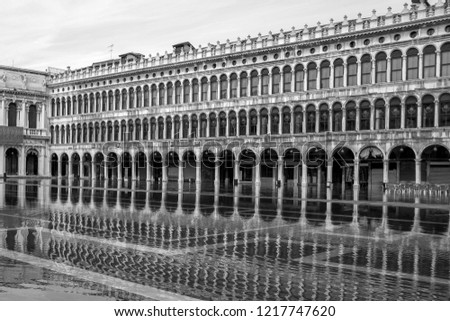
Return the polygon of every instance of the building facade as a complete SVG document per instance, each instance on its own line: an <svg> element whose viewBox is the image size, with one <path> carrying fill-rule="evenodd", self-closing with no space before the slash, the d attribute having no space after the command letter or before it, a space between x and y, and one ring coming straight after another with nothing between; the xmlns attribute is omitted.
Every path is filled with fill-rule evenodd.
<svg viewBox="0 0 450 321"><path fill-rule="evenodd" d="M102 179L126 179L136 180L212 182L226 184L250 182L256 184L316 186L339 186L343 188L379 187L383 184L404 182L442 184L450 182L450 9L447 2L440 0L430 6L426 1L406 6L397 14L389 8L387 14L362 17L324 24L262 35L195 48L189 42L175 45L172 53L147 57L136 53L127 53L116 59L95 63L90 67L55 74L48 78L50 148L49 173L55 177Z"/></svg>
<svg viewBox="0 0 450 321"><path fill-rule="evenodd" d="M46 88L46 81L47 73L12 67L0 66L0 97L1 101L0 108L0 152L4 157L0 164L0 175L22 177L26 176L41 177L49 177L49 148L50 136L48 130L48 121L46 113L46 107L48 99Z"/></svg>

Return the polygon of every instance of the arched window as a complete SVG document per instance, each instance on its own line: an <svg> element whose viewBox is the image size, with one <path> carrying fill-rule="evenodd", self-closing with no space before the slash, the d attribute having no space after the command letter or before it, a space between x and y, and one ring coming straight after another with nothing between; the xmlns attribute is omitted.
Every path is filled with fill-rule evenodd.
<svg viewBox="0 0 450 321"><path fill-rule="evenodd" d="M282 133L285 134L290 134L291 132L291 112L289 107L284 107L283 110L282 120L283 122L282 129Z"/></svg>
<svg viewBox="0 0 450 321"><path fill-rule="evenodd" d="M207 125L207 119L205 114L204 113L200 115L200 131L199 136L202 137L206 137Z"/></svg>
<svg viewBox="0 0 450 321"><path fill-rule="evenodd" d="M71 99L72 98L68 97L67 102L67 115L71 115L72 111L72 106Z"/></svg>
<svg viewBox="0 0 450 321"><path fill-rule="evenodd" d="M56 103L56 116L60 116L60 100L61 99L57 98Z"/></svg>
<svg viewBox="0 0 450 321"><path fill-rule="evenodd" d="M230 77L231 84L230 98L237 98L238 83L237 76L234 72Z"/></svg>
<svg viewBox="0 0 450 321"><path fill-rule="evenodd" d="M441 48L441 76L450 76L450 43L445 43Z"/></svg>
<svg viewBox="0 0 450 321"><path fill-rule="evenodd" d="M231 111L228 116L229 118L229 136L236 136L237 132L237 124L236 113L233 111Z"/></svg>
<svg viewBox="0 0 450 321"><path fill-rule="evenodd" d="M177 114L174 118L174 139L180 139L180 118Z"/></svg>
<svg viewBox="0 0 450 321"><path fill-rule="evenodd" d="M216 137L216 133L217 123L216 115L215 113L211 113L209 116L209 137Z"/></svg>
<svg viewBox="0 0 450 321"><path fill-rule="evenodd" d="M90 113L89 112L89 99L88 95L84 95L84 100L83 104L84 110L84 114ZM123 93L124 96L125 94L125 103L126 101L126 91L124 88Z"/></svg>
<svg viewBox="0 0 450 321"><path fill-rule="evenodd" d="M363 85L367 84L371 84L371 75L372 67L371 56L368 54L366 54L361 57L361 84Z"/></svg>
<svg viewBox="0 0 450 321"><path fill-rule="evenodd" d="M440 107L439 124L440 127L446 127L450 126L450 94L447 94L447 93L440 96L439 103Z"/></svg>
<svg viewBox="0 0 450 321"><path fill-rule="evenodd" d="M172 139L172 119L169 115L166 119L166 139Z"/></svg>
<svg viewBox="0 0 450 321"><path fill-rule="evenodd" d="M153 117L152 116L150 123L150 139L152 140L156 139L156 129L157 131L156 119Z"/></svg>
<svg viewBox="0 0 450 321"><path fill-rule="evenodd" d="M349 57L347 61L347 85L350 86L356 86L357 84L357 74L358 70L357 59L356 57Z"/></svg>
<svg viewBox="0 0 450 321"><path fill-rule="evenodd" d="M65 98L62 98L62 109L61 114L62 116L66 115L66 102ZM98 94L97 94L98 96L100 95Z"/></svg>
<svg viewBox="0 0 450 321"><path fill-rule="evenodd" d="M386 117L385 114L385 101L382 99L377 99L375 103L375 127L374 125L375 130L384 130L385 128L385 121Z"/></svg>
<svg viewBox="0 0 450 321"><path fill-rule="evenodd" d="M192 82L192 102L198 102L199 100L199 86L198 79L193 79Z"/></svg>
<svg viewBox="0 0 450 321"><path fill-rule="evenodd" d="M168 105L172 105L173 103L173 86L172 82L169 82L167 85L167 103Z"/></svg>
<svg viewBox="0 0 450 321"><path fill-rule="evenodd" d="M89 112L92 113L94 112L95 102L95 98L93 93L91 93L89 97Z"/></svg>
<svg viewBox="0 0 450 321"><path fill-rule="evenodd" d="M108 104L107 94L108 93L104 92L102 94L102 110L103 112L107 110L107 102ZM138 87L139 91L140 94L140 87ZM139 105L139 101L138 99L138 103Z"/></svg>
<svg viewBox="0 0 450 321"><path fill-rule="evenodd" d="M190 101L190 85L188 80L184 80L183 85L183 102L185 103L189 103Z"/></svg>
<svg viewBox="0 0 450 321"><path fill-rule="evenodd" d="M55 115L55 104L56 106L55 101L55 99L52 99L51 104L51 116L54 117Z"/></svg>
<svg viewBox="0 0 450 321"><path fill-rule="evenodd" d="M16 127L17 125L17 107L15 103L10 103L8 107L8 127Z"/></svg>
<svg viewBox="0 0 450 321"><path fill-rule="evenodd" d="M383 52L381 52L376 55L375 60L376 58L376 83L380 83L388 81L387 80L387 55Z"/></svg>
<svg viewBox="0 0 450 321"><path fill-rule="evenodd" d="M251 78L250 82L251 88L251 96L257 96L258 94L258 85L259 81L258 76L258 72L255 70L251 72Z"/></svg>
<svg viewBox="0 0 450 321"><path fill-rule="evenodd" d="M305 74L303 65L299 64L295 66L295 91L303 91L304 89L304 84Z"/></svg>
<svg viewBox="0 0 450 321"><path fill-rule="evenodd" d="M335 88L339 88L344 86L344 69L343 60L341 59L336 59L334 62L334 86Z"/></svg>
<svg viewBox="0 0 450 321"><path fill-rule="evenodd" d="M283 91L284 93L291 92L292 90L292 70L290 66L285 66L283 69Z"/></svg>
<svg viewBox="0 0 450 321"><path fill-rule="evenodd" d="M389 117L390 121L389 128L392 129L400 129L401 127L401 116L402 118L401 111L401 103L400 99L395 97L390 100L390 113Z"/></svg>
<svg viewBox="0 0 450 321"><path fill-rule="evenodd" d="M208 81L206 77L203 77L201 80L201 101L206 101L208 98Z"/></svg>
<svg viewBox="0 0 450 321"><path fill-rule="evenodd" d="M216 76L212 76L210 80L211 94L210 96L211 100L217 100L218 98L218 85L217 78Z"/></svg>
<svg viewBox="0 0 450 321"><path fill-rule="evenodd" d="M268 134L268 112L266 108L265 108L260 111L260 123L261 121L260 128L260 135L264 135ZM256 136L256 131L255 134Z"/></svg>
<svg viewBox="0 0 450 321"><path fill-rule="evenodd" d="M434 46L430 45L424 48L423 53L423 75L424 79L436 77L436 49Z"/></svg>
<svg viewBox="0 0 450 321"><path fill-rule="evenodd" d="M418 50L414 48L412 48L407 51L407 80L418 79L419 75L419 61Z"/></svg>
<svg viewBox="0 0 450 321"><path fill-rule="evenodd" d="M422 99L422 106L423 112L422 110L423 116L422 127L434 127L435 111L435 100L433 96L429 95L425 95ZM407 110L408 110L408 106L407 105ZM407 112L408 115L408 111Z"/></svg>
<svg viewBox="0 0 450 321"><path fill-rule="evenodd" d="M130 109L134 107L134 98L135 100L134 94L134 90L135 89L131 88L129 90L129 107Z"/></svg>
<svg viewBox="0 0 450 321"><path fill-rule="evenodd" d="M182 91L181 83L180 81L176 81L175 84L175 104L179 104L181 103L181 99Z"/></svg>
<svg viewBox="0 0 450 321"><path fill-rule="evenodd" d="M405 102L405 128L417 128L417 99L414 97L408 97Z"/></svg>
<svg viewBox="0 0 450 321"><path fill-rule="evenodd" d="M271 134L274 135L278 135L279 133L279 127L280 119L279 112L278 108L272 108L271 113Z"/></svg>
<svg viewBox="0 0 450 321"><path fill-rule="evenodd" d="M262 81L261 95L268 95L269 93L269 72L267 69L263 69L261 73L261 83Z"/></svg>
<svg viewBox="0 0 450 321"><path fill-rule="evenodd" d="M184 138L188 138L189 134L189 117L188 115L184 115L183 117L182 128L182 137Z"/></svg>
<svg viewBox="0 0 450 321"><path fill-rule="evenodd" d="M308 90L313 90L317 89L317 65L314 63L309 63L307 68L308 70Z"/></svg>
<svg viewBox="0 0 450 321"><path fill-rule="evenodd" d="M128 94L126 89L123 89L122 92L122 104L121 108L124 110L125 109L127 109ZM86 106L85 107L86 109Z"/></svg>
<svg viewBox="0 0 450 321"><path fill-rule="evenodd" d="M342 130L342 115L343 117L342 111L342 107L341 103L337 102L333 104L333 131L336 132L341 132Z"/></svg>
<svg viewBox="0 0 450 321"><path fill-rule="evenodd" d="M148 119L146 118L144 118L143 125L143 140L148 140L149 136L148 138L149 126Z"/></svg>
<svg viewBox="0 0 450 321"><path fill-rule="evenodd" d="M29 109L28 120L28 127L31 128L37 128L37 116L36 105L30 105Z"/></svg>
<svg viewBox="0 0 450 321"><path fill-rule="evenodd" d="M114 93L111 91L109 91L108 94L108 110L111 111L113 110L114 106ZM73 106L74 112L75 114L75 103ZM74 98L75 100L75 97Z"/></svg>
<svg viewBox="0 0 450 321"><path fill-rule="evenodd" d="M159 87L159 105L164 105L165 103L165 89L164 84L160 84Z"/></svg>
<svg viewBox="0 0 450 321"><path fill-rule="evenodd" d="M219 114L219 136L222 137L226 136L227 128L227 117L224 111ZM232 136L234 136L233 134ZM235 119L234 120L235 122ZM234 125L235 127L235 124ZM230 132L231 134L231 131Z"/></svg>
<svg viewBox="0 0 450 321"><path fill-rule="evenodd" d="M158 139L163 139L164 137L164 121L163 117L159 117L158 120Z"/></svg>
<svg viewBox="0 0 450 321"><path fill-rule="evenodd" d="M300 106L296 106L294 109L294 134L297 134L302 133L303 127L303 118L302 107Z"/></svg>
<svg viewBox="0 0 450 321"><path fill-rule="evenodd" d="M243 110L242 109L239 113L239 135L242 136L246 136L247 134L247 116L245 111Z"/></svg>
<svg viewBox="0 0 450 321"><path fill-rule="evenodd" d="M149 105L149 89L148 85L145 85L144 88L144 107L148 107Z"/></svg>
<svg viewBox="0 0 450 321"><path fill-rule="evenodd" d="M316 126L316 115L315 106L313 105L309 105L306 109L306 131L307 133L311 133L316 131L315 124Z"/></svg>
<svg viewBox="0 0 450 321"><path fill-rule="evenodd" d="M321 104L319 108L319 132L325 132L329 131L329 108L327 104Z"/></svg>
<svg viewBox="0 0 450 321"><path fill-rule="evenodd" d="M197 114L196 116L195 114L191 116L191 138L197 138L198 134L198 123Z"/></svg>
<svg viewBox="0 0 450 321"><path fill-rule="evenodd" d="M400 50L396 50L391 53L391 81L401 81L402 79L402 53Z"/></svg>
<svg viewBox="0 0 450 321"><path fill-rule="evenodd" d="M220 99L227 99L228 83L227 77L226 75L222 75L220 78Z"/></svg>
<svg viewBox="0 0 450 321"><path fill-rule="evenodd" d="M258 119L256 109L255 111L254 109L250 111L250 130L249 135L256 135L257 133Z"/></svg>
<svg viewBox="0 0 450 321"><path fill-rule="evenodd" d="M247 73L246 72L242 72L240 76L240 97L247 97L248 93L247 92L248 84L248 80Z"/></svg>
<svg viewBox="0 0 450 321"><path fill-rule="evenodd" d="M152 85L151 88L151 104L152 106L156 106L157 104L157 87L156 85Z"/></svg>
<svg viewBox="0 0 450 321"><path fill-rule="evenodd" d="M281 77L279 68L277 67L276 67L272 69L272 94L276 94L280 93L280 81Z"/></svg>
<svg viewBox="0 0 450 321"><path fill-rule="evenodd" d="M365 100L360 103L360 130L370 130L370 129L371 107L369 102Z"/></svg>
<svg viewBox="0 0 450 321"><path fill-rule="evenodd" d="M326 61L323 61L320 66L320 88L322 89L326 89L330 88L330 63L327 59Z"/></svg>
<svg viewBox="0 0 450 321"><path fill-rule="evenodd" d="M346 131L355 131L356 129L356 106L355 102L351 101L346 104Z"/></svg>

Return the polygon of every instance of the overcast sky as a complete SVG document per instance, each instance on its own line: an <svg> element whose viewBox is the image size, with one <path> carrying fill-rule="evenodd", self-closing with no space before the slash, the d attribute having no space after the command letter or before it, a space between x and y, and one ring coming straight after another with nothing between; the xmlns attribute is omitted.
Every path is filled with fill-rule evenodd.
<svg viewBox="0 0 450 321"><path fill-rule="evenodd" d="M227 39L234 41L238 37L255 36L259 33L266 34L270 31L277 32L281 29L288 30L293 26L303 28L305 24L315 26L319 21L325 24L332 18L336 21L341 21L346 14L351 19L355 19L360 11L364 17L371 16L373 8L381 15L386 13L390 5L395 13L401 11L406 0L401 1L397 0L358 1L352 0L230 0L226 1L208 0L171 0L167 1L155 0L39 0L1 0L0 45L0 65L13 65L19 67L45 70L48 66L64 68L70 65L72 69L88 66L94 62L109 59L110 53L108 46L114 43L113 56L132 51L147 55L172 51L172 45L184 41L189 41L196 47L210 43L223 42Z"/></svg>

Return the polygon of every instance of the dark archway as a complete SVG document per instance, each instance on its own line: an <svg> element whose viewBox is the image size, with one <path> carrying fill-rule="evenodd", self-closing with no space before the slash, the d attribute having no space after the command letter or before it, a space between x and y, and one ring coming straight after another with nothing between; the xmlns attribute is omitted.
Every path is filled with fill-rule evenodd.
<svg viewBox="0 0 450 321"><path fill-rule="evenodd" d="M421 156L422 161L421 168L421 176L423 181L434 184L449 184L450 180L450 154L448 148L441 145L431 145L424 149Z"/></svg>
<svg viewBox="0 0 450 321"><path fill-rule="evenodd" d="M27 152L26 161L26 175L38 175L38 153L35 149L31 149Z"/></svg>
<svg viewBox="0 0 450 321"><path fill-rule="evenodd" d="M19 169L19 154L16 148L10 148L6 150L5 157L5 171L7 175L18 175Z"/></svg>
<svg viewBox="0 0 450 321"><path fill-rule="evenodd" d="M414 151L410 147L401 145L396 147L390 152L389 157L389 173L391 177L389 177L389 182L393 182L400 183L401 181L410 182L415 182L415 162L416 156Z"/></svg>

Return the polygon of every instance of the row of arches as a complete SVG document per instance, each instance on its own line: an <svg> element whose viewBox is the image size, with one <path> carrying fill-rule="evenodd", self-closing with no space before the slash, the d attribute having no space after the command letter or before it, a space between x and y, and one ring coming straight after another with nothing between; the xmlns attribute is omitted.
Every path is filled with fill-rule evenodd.
<svg viewBox="0 0 450 321"><path fill-rule="evenodd" d="M302 105L298 105L293 108L286 106L281 108L277 107L234 111L227 111L182 115L153 117L149 118L96 122L50 126L51 144L63 144L97 142L167 139L227 137L261 135L269 134L274 135L325 132L426 128L450 126L450 93L444 93L437 98L429 93L419 98L415 96L408 96L402 99L398 97L392 97L387 101L382 98L377 98L372 102L368 100L362 100L358 103L352 99L344 105L340 102Z"/></svg>
<svg viewBox="0 0 450 321"><path fill-rule="evenodd" d="M192 103L204 101L295 92L322 89L337 88L381 83L450 76L450 43L445 43L438 48L432 44L420 49L414 47L403 51L399 49L393 50L389 53L383 51L373 55L366 53L359 57L351 56L345 59L340 58L318 62L301 63L294 66L289 66L266 68L238 73L225 74L179 81L133 87L80 95L71 97L53 98L51 102L51 117L79 114L155 106Z"/></svg>
<svg viewBox="0 0 450 321"><path fill-rule="evenodd" d="M20 169L21 161L21 156L19 152L16 148L10 148L6 149L4 158L5 162L4 163L5 165L4 170L7 175L19 175L23 174ZM29 149L26 153L25 160L25 175L38 175L39 167L39 154L37 150L33 149Z"/></svg>
<svg viewBox="0 0 450 321"><path fill-rule="evenodd" d="M447 185L450 180L450 152L447 146L434 144L420 149L405 145L397 145L386 151L374 145L365 146L357 150L350 147L339 147L329 153L319 145L311 146L306 150L294 147L278 150L267 148L261 151L246 148L237 153L227 149L216 153L206 150L199 154L192 150L163 152L157 151L146 153L142 151L133 154L126 152L119 154L111 152L106 155L100 152L95 153L51 155L51 175L59 177L77 177L94 179L133 180L148 180L162 182L173 180L181 182L190 181L198 183L205 182L213 182L217 184L230 184L242 182L250 182L257 185L264 184L276 185L291 182L296 184L321 186L325 184L336 184L344 189L357 187L378 188L383 184L410 181L418 183L425 182Z"/></svg>
<svg viewBox="0 0 450 321"><path fill-rule="evenodd" d="M29 128L37 128L38 117L38 113L37 106L33 104L28 107L28 110L26 110L26 116L27 123L20 124L19 117L19 109L16 103L12 102L7 105L7 126L12 127L23 126Z"/></svg>

